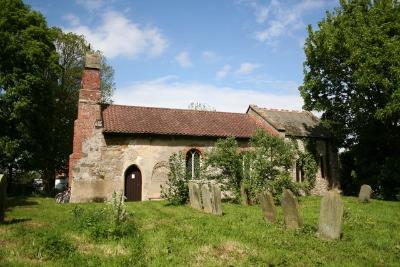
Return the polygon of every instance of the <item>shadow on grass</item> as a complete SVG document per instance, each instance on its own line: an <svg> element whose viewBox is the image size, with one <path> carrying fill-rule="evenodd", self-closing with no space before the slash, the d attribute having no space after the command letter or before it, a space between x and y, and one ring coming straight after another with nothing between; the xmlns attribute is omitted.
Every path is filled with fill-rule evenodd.
<svg viewBox="0 0 400 267"><path fill-rule="evenodd" d="M32 206L40 204L36 201L28 200L28 197L26 196L17 196L15 197L8 197L6 203L7 211L9 211L13 208L17 206Z"/></svg>
<svg viewBox="0 0 400 267"><path fill-rule="evenodd" d="M30 219L32 218L14 218L10 220L6 220L0 223L0 225L11 225L21 223L28 221L32 220Z"/></svg>

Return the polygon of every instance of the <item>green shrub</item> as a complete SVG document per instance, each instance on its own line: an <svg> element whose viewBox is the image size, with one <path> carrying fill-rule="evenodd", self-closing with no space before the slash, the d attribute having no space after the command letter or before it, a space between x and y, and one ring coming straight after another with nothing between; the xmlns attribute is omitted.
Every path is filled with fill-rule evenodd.
<svg viewBox="0 0 400 267"><path fill-rule="evenodd" d="M316 180L316 176L318 168L317 163L313 155L309 152L302 152L298 151L299 157L298 161L299 165L299 167L303 170L304 178L304 182L300 185L303 190L308 194L312 188L314 188Z"/></svg>
<svg viewBox="0 0 400 267"><path fill-rule="evenodd" d="M206 156L206 167L216 168L219 170L209 174L207 178L216 180L221 183L222 187L221 189L230 191L234 196L235 201L240 199L240 191L241 183L243 179L243 170L242 155L239 149L237 141L233 137L229 137L225 139L218 139L213 149Z"/></svg>
<svg viewBox="0 0 400 267"><path fill-rule="evenodd" d="M170 203L174 205L178 205L186 203L188 200L189 193L188 186L189 175L186 171L185 159L182 153L175 153L170 156L169 161L169 168L168 179L165 186L161 186L161 197L165 199Z"/></svg>
<svg viewBox="0 0 400 267"><path fill-rule="evenodd" d="M232 137L224 139L220 139L216 142L215 146L207 156L206 165L219 169L221 171L209 177L218 180L222 185L222 189L232 192L236 201L240 199L241 184L247 196L251 203L256 203L258 193L264 190L270 190L279 202L284 187L292 190L294 194L299 195L299 186L290 178L290 172L294 161L295 149L292 144L277 136L272 136L263 130L259 130L251 137L249 145L251 149L249 151L241 152L236 140ZM304 161L308 163L308 159Z"/></svg>
<svg viewBox="0 0 400 267"><path fill-rule="evenodd" d="M264 190L270 190L275 199L279 201L284 188L291 189L292 192L297 195L299 194L298 185L292 181L291 174L290 172L292 167L295 153L295 149L292 144L277 136L272 136L261 130L259 130L250 138L250 145L253 149L248 153L249 161L249 165L248 170L249 174L244 182L250 195L254 202L257 201L256 197L258 193Z"/></svg>
<svg viewBox="0 0 400 267"><path fill-rule="evenodd" d="M72 211L74 223L77 229L88 234L90 238L95 240L110 239L117 239L127 235L134 234L137 230L136 225L125 210L124 197L121 193L114 193L112 199L106 207L92 207L84 208L79 206L75 206Z"/></svg>
<svg viewBox="0 0 400 267"><path fill-rule="evenodd" d="M52 229L47 231L43 231L39 233L34 240L33 244L33 248L35 252L35 257L39 259L48 259L67 258L72 256L76 251L76 247L68 240L64 237L62 233L56 232Z"/></svg>
<svg viewBox="0 0 400 267"><path fill-rule="evenodd" d="M277 177L273 180L269 180L266 184L266 185L265 189L269 190L274 197L275 201L280 204L282 198L282 194L284 189L288 189L292 191L296 196L300 196L299 184L293 181L292 177L287 173L282 173Z"/></svg>

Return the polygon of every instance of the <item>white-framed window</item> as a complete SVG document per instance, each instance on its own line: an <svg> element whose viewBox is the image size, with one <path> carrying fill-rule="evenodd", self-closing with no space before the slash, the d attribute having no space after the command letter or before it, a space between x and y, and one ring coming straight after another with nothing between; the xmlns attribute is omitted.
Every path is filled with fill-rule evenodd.
<svg viewBox="0 0 400 267"><path fill-rule="evenodd" d="M189 176L191 179L195 179L199 178L200 172L200 167L201 155L199 150L195 149L190 149L186 154L186 171Z"/></svg>
<svg viewBox="0 0 400 267"><path fill-rule="evenodd" d="M304 172L302 166L301 167L299 161L297 161L296 164L296 182L303 182L304 180Z"/></svg>

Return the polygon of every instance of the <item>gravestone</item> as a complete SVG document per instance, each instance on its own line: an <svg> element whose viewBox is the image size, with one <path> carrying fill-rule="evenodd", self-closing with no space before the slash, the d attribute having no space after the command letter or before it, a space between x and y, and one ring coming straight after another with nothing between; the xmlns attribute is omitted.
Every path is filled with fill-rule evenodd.
<svg viewBox="0 0 400 267"><path fill-rule="evenodd" d="M300 214L300 211L297 199L292 192L288 189L284 189L282 197L282 205L284 216L284 221L287 229L295 229L299 228L303 226L303 222L302 218Z"/></svg>
<svg viewBox="0 0 400 267"><path fill-rule="evenodd" d="M217 184L211 184L212 199L213 209L213 214L220 215L222 215L223 211L222 210L221 197L221 193L220 186Z"/></svg>
<svg viewBox="0 0 400 267"><path fill-rule="evenodd" d="M335 190L331 190L324 195L321 201L320 212L319 224L318 235L323 238L330 239L336 239L340 238L342 231L343 207L343 203L341 199L340 194Z"/></svg>
<svg viewBox="0 0 400 267"><path fill-rule="evenodd" d="M370 186L365 184L361 186L359 194L359 201L363 203L366 203L370 201L372 190Z"/></svg>
<svg viewBox="0 0 400 267"><path fill-rule="evenodd" d="M274 223L276 222L276 215L277 213L274 201L272 194L268 191L266 191L259 194L259 199L263 214L264 219L269 222Z"/></svg>
<svg viewBox="0 0 400 267"><path fill-rule="evenodd" d="M4 221L4 216L6 205L6 179L3 174L0 174L0 222Z"/></svg>
<svg viewBox="0 0 400 267"><path fill-rule="evenodd" d="M210 188L210 184L206 183L201 186L201 194L203 206L203 210L208 213L213 213L213 209L212 196Z"/></svg>
<svg viewBox="0 0 400 267"><path fill-rule="evenodd" d="M244 183L241 183L240 188L241 203L246 206L249 205L249 200L247 192L243 184Z"/></svg>
<svg viewBox="0 0 400 267"><path fill-rule="evenodd" d="M188 185L189 189L189 195L190 203L192 208L200 210L202 209L201 194L199 184L192 181L189 181Z"/></svg>

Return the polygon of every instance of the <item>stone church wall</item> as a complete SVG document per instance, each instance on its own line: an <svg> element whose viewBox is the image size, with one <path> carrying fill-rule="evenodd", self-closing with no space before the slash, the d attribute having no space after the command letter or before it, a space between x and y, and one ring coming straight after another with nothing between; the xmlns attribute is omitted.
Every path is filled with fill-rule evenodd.
<svg viewBox="0 0 400 267"><path fill-rule="evenodd" d="M170 156L174 153L182 152L185 153L194 147L203 153L209 151L215 143L215 139L194 138L186 137L160 137L138 136L110 136L104 137L101 128L95 130L94 135L83 143L82 150L83 157L75 163L75 167L72 171L73 179L73 186L71 202L102 201L109 199L114 191L119 191L124 192L125 172L130 165L135 165L140 169L142 176L142 200L156 199L160 199L160 186L166 183L168 171L168 161ZM322 177L321 170L319 164L315 188L310 193L319 195L323 194L334 180L333 155L329 156L329 144L323 140L316 141L316 149L318 154L324 155L324 169L325 177ZM299 149L305 149L302 140L298 139ZM296 171L294 165L293 174L293 179L296 180ZM246 144L242 143L242 147Z"/></svg>
<svg viewBox="0 0 400 267"><path fill-rule="evenodd" d="M168 171L168 161L170 156L174 153L182 152L185 153L194 147L203 153L210 150L216 140L212 139L177 137L158 137L138 136L134 137L130 136L123 137L119 136L110 136L104 137L100 129L97 129L93 137L85 141L82 148L83 157L75 163L75 167L72 171L73 179L71 202L79 202L92 201L109 199L114 191L124 191L124 187L125 179L124 174L126 169L131 165L135 165L140 169L142 176L142 200L156 199L160 199L160 186L166 183Z"/></svg>
<svg viewBox="0 0 400 267"><path fill-rule="evenodd" d="M317 161L317 169L316 180L314 188L309 192L313 195L322 195L330 188L337 185L338 181L337 174L337 155L334 151L328 140L322 139L315 139L315 152L319 157ZM299 150L303 152L307 149L305 144L302 138L286 137L286 139L294 140L297 144ZM293 181L296 181L296 166L294 161L292 172ZM321 155L323 162L321 166ZM320 170L322 166L323 170ZM324 173L324 175L321 174Z"/></svg>

